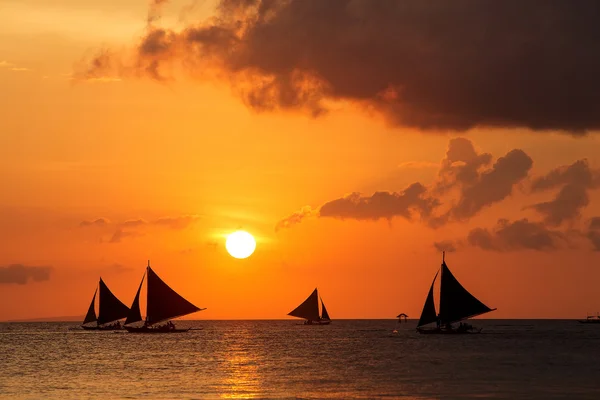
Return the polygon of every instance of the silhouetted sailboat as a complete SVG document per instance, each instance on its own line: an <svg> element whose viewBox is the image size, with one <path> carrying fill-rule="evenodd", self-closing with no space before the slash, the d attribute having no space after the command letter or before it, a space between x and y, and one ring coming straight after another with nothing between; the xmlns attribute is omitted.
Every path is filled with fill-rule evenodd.
<svg viewBox="0 0 600 400"><path fill-rule="evenodd" d="M579 323L592 324L600 324L600 315L599 313L596 317L588 315L586 319L580 320L578 320Z"/></svg>
<svg viewBox="0 0 600 400"><path fill-rule="evenodd" d="M87 313L81 326L86 330L118 330L122 328L118 320L126 318L129 313L129 308L118 299L110 290L100 277L99 284L100 291L99 296L99 311L98 316L96 316L95 307L96 296L98 292L98 288L96 289ZM95 322L96 322L96 325L86 325Z"/></svg>
<svg viewBox="0 0 600 400"><path fill-rule="evenodd" d="M315 288L311 295L301 304L287 315L305 319L304 325L326 325L330 324L331 320L322 299L319 297L317 288ZM319 298L321 301L321 313L319 313Z"/></svg>
<svg viewBox="0 0 600 400"><path fill-rule="evenodd" d="M454 328L452 324L469 318L487 313L496 310L488 307L468 292L458 281L450 271L445 262L445 253L443 253L443 259L440 270L436 274L429 290L417 327L417 331L424 334L433 333L431 334L460 333L477 333L482 330L475 331L471 325L461 322L458 328ZM440 289L439 314L436 314L434 299L434 284L439 272L441 276ZM424 326L433 323L437 323L437 327L425 328Z"/></svg>
<svg viewBox="0 0 600 400"><path fill-rule="evenodd" d="M207 309L197 307L181 296L160 279L156 273L150 267L149 261L148 266L140 284L128 315L124 325L128 332L137 333L166 333L187 332L191 328L183 329L176 329L172 322L168 321L174 318L183 316ZM139 299L144 277L147 277L147 311L143 326L128 326L131 324L142 321ZM166 324L158 326L156 325L167 320Z"/></svg>

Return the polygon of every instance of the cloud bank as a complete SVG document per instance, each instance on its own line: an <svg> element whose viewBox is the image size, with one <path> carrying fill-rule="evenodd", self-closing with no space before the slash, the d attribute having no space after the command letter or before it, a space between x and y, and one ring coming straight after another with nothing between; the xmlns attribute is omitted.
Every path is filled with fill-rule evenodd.
<svg viewBox="0 0 600 400"><path fill-rule="evenodd" d="M161 7L167 1L152 1L149 11L147 31L127 56L104 48L75 71L80 80L118 74L125 77L148 77L161 81L171 79L176 68L184 68L194 77L202 79L220 79L228 83L250 108L257 110L302 110L314 115L326 113L328 101L345 100L380 113L392 124L427 130L465 130L479 126L528 128L534 130L558 130L577 135L600 128L600 26L597 22L598 4L592 0L517 1L461 0L452 1L340 0L221 0L213 17L174 30L157 26Z"/></svg>

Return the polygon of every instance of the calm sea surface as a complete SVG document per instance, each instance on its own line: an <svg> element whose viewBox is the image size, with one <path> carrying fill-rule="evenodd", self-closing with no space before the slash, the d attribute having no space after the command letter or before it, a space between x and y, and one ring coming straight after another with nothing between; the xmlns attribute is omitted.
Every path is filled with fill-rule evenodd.
<svg viewBox="0 0 600 400"><path fill-rule="evenodd" d="M531 398L600 399L600 325L584 325L573 321L551 320L475 320L474 325L485 328L481 335L420 335L415 332L415 320L398 326L394 320L336 320L329 326L304 326L289 321L178 321L178 327L192 326L204 329L181 334L153 335L136 335L123 332L100 332L70 331L75 323L0 323L0 397L24 399L145 398L393 398L416 399L445 398ZM398 334L391 334L398 327Z"/></svg>

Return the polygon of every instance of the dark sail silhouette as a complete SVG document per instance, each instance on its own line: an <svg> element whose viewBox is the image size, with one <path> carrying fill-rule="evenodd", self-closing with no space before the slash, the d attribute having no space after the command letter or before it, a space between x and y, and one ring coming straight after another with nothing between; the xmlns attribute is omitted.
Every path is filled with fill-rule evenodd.
<svg viewBox="0 0 600 400"><path fill-rule="evenodd" d="M442 324L452 323L489 312L494 311L488 307L468 292L457 280L450 271L444 261L441 267L441 287L444 288L440 290L440 309L439 316Z"/></svg>
<svg viewBox="0 0 600 400"><path fill-rule="evenodd" d="M205 310L194 305L180 295L167 285L150 267L149 262L144 275L147 279L147 302L146 306L147 310L144 325L140 327L124 326L129 332L142 333L161 333L182 332L190 330L188 329L175 329L174 325L170 322L163 326L159 327L153 327L153 325L178 317ZM142 320L139 303L139 299L144 277L143 277L135 297L129 314L125 323L127 325Z"/></svg>
<svg viewBox="0 0 600 400"><path fill-rule="evenodd" d="M117 321L126 317L129 312L129 308L122 303L110 290L100 277L99 284L99 293L97 287L82 326L86 330L110 330L121 329L121 326L119 322L109 325L109 323ZM96 316L95 309L96 294L99 294L98 301L99 305L99 311L98 316ZM85 325L95 321L97 325Z"/></svg>
<svg viewBox="0 0 600 400"><path fill-rule="evenodd" d="M417 326L422 326L434 322L436 322L437 318L434 300L434 284L436 279L439 272L436 272L436 274L429 290L422 312Z"/></svg>
<svg viewBox="0 0 600 400"><path fill-rule="evenodd" d="M330 320L330 318L326 309L324 303L321 298L322 314L321 319L324 320Z"/></svg>
<svg viewBox="0 0 600 400"><path fill-rule="evenodd" d="M440 270L436 274L430 288L416 329L421 333L466 333L474 330L470 325L461 323L458 329L453 329L451 324L460 321L495 310L488 307L467 291L458 281L450 271L445 262L445 253L443 253L443 258ZM434 285L439 272L440 274L440 304L439 314L436 314L434 298ZM421 327L436 321L438 325L436 329L426 329Z"/></svg>
<svg viewBox="0 0 600 400"><path fill-rule="evenodd" d="M118 299L109 289L101 278L99 285L100 289L100 295L98 320L98 324L101 325L122 319L127 317L130 309Z"/></svg>
<svg viewBox="0 0 600 400"><path fill-rule="evenodd" d="M317 288L316 288L307 299L296 308L289 313L288 315L300 318L302 318L306 320L305 324L313 324L324 325L330 323L330 318L324 306L324 304L321 299L323 313L321 317L319 314L319 297Z"/></svg>
<svg viewBox="0 0 600 400"><path fill-rule="evenodd" d="M97 321L97 319L95 311L95 301L97 293L97 288L93 296L91 303L89 307L86 315L82 324L87 324L91 322Z"/></svg>
<svg viewBox="0 0 600 400"><path fill-rule="evenodd" d="M140 311L139 299L142 286L146 273L144 273L134 299L128 315L126 320L124 324L125 325L137 322L142 321L141 310Z"/></svg>

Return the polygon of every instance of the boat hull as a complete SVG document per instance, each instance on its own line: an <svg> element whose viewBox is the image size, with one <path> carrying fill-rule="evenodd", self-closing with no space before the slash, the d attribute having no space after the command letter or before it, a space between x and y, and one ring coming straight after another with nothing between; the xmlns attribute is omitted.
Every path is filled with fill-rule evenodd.
<svg viewBox="0 0 600 400"><path fill-rule="evenodd" d="M586 324L600 324L600 319L588 319L584 320L578 320L579 323Z"/></svg>
<svg viewBox="0 0 600 400"><path fill-rule="evenodd" d="M83 326L81 327L85 330L94 331L110 331L123 330L123 327L110 327L92 326Z"/></svg>
<svg viewBox="0 0 600 400"><path fill-rule="evenodd" d="M312 326L313 325L317 326L322 325L328 325L332 322L329 320L322 320L320 321L306 321L301 325L308 325Z"/></svg>
<svg viewBox="0 0 600 400"><path fill-rule="evenodd" d="M174 328L156 327L158 328L146 327L130 327L126 326L125 329L130 333L156 334L163 333L181 333L188 332L191 328L180 329Z"/></svg>

